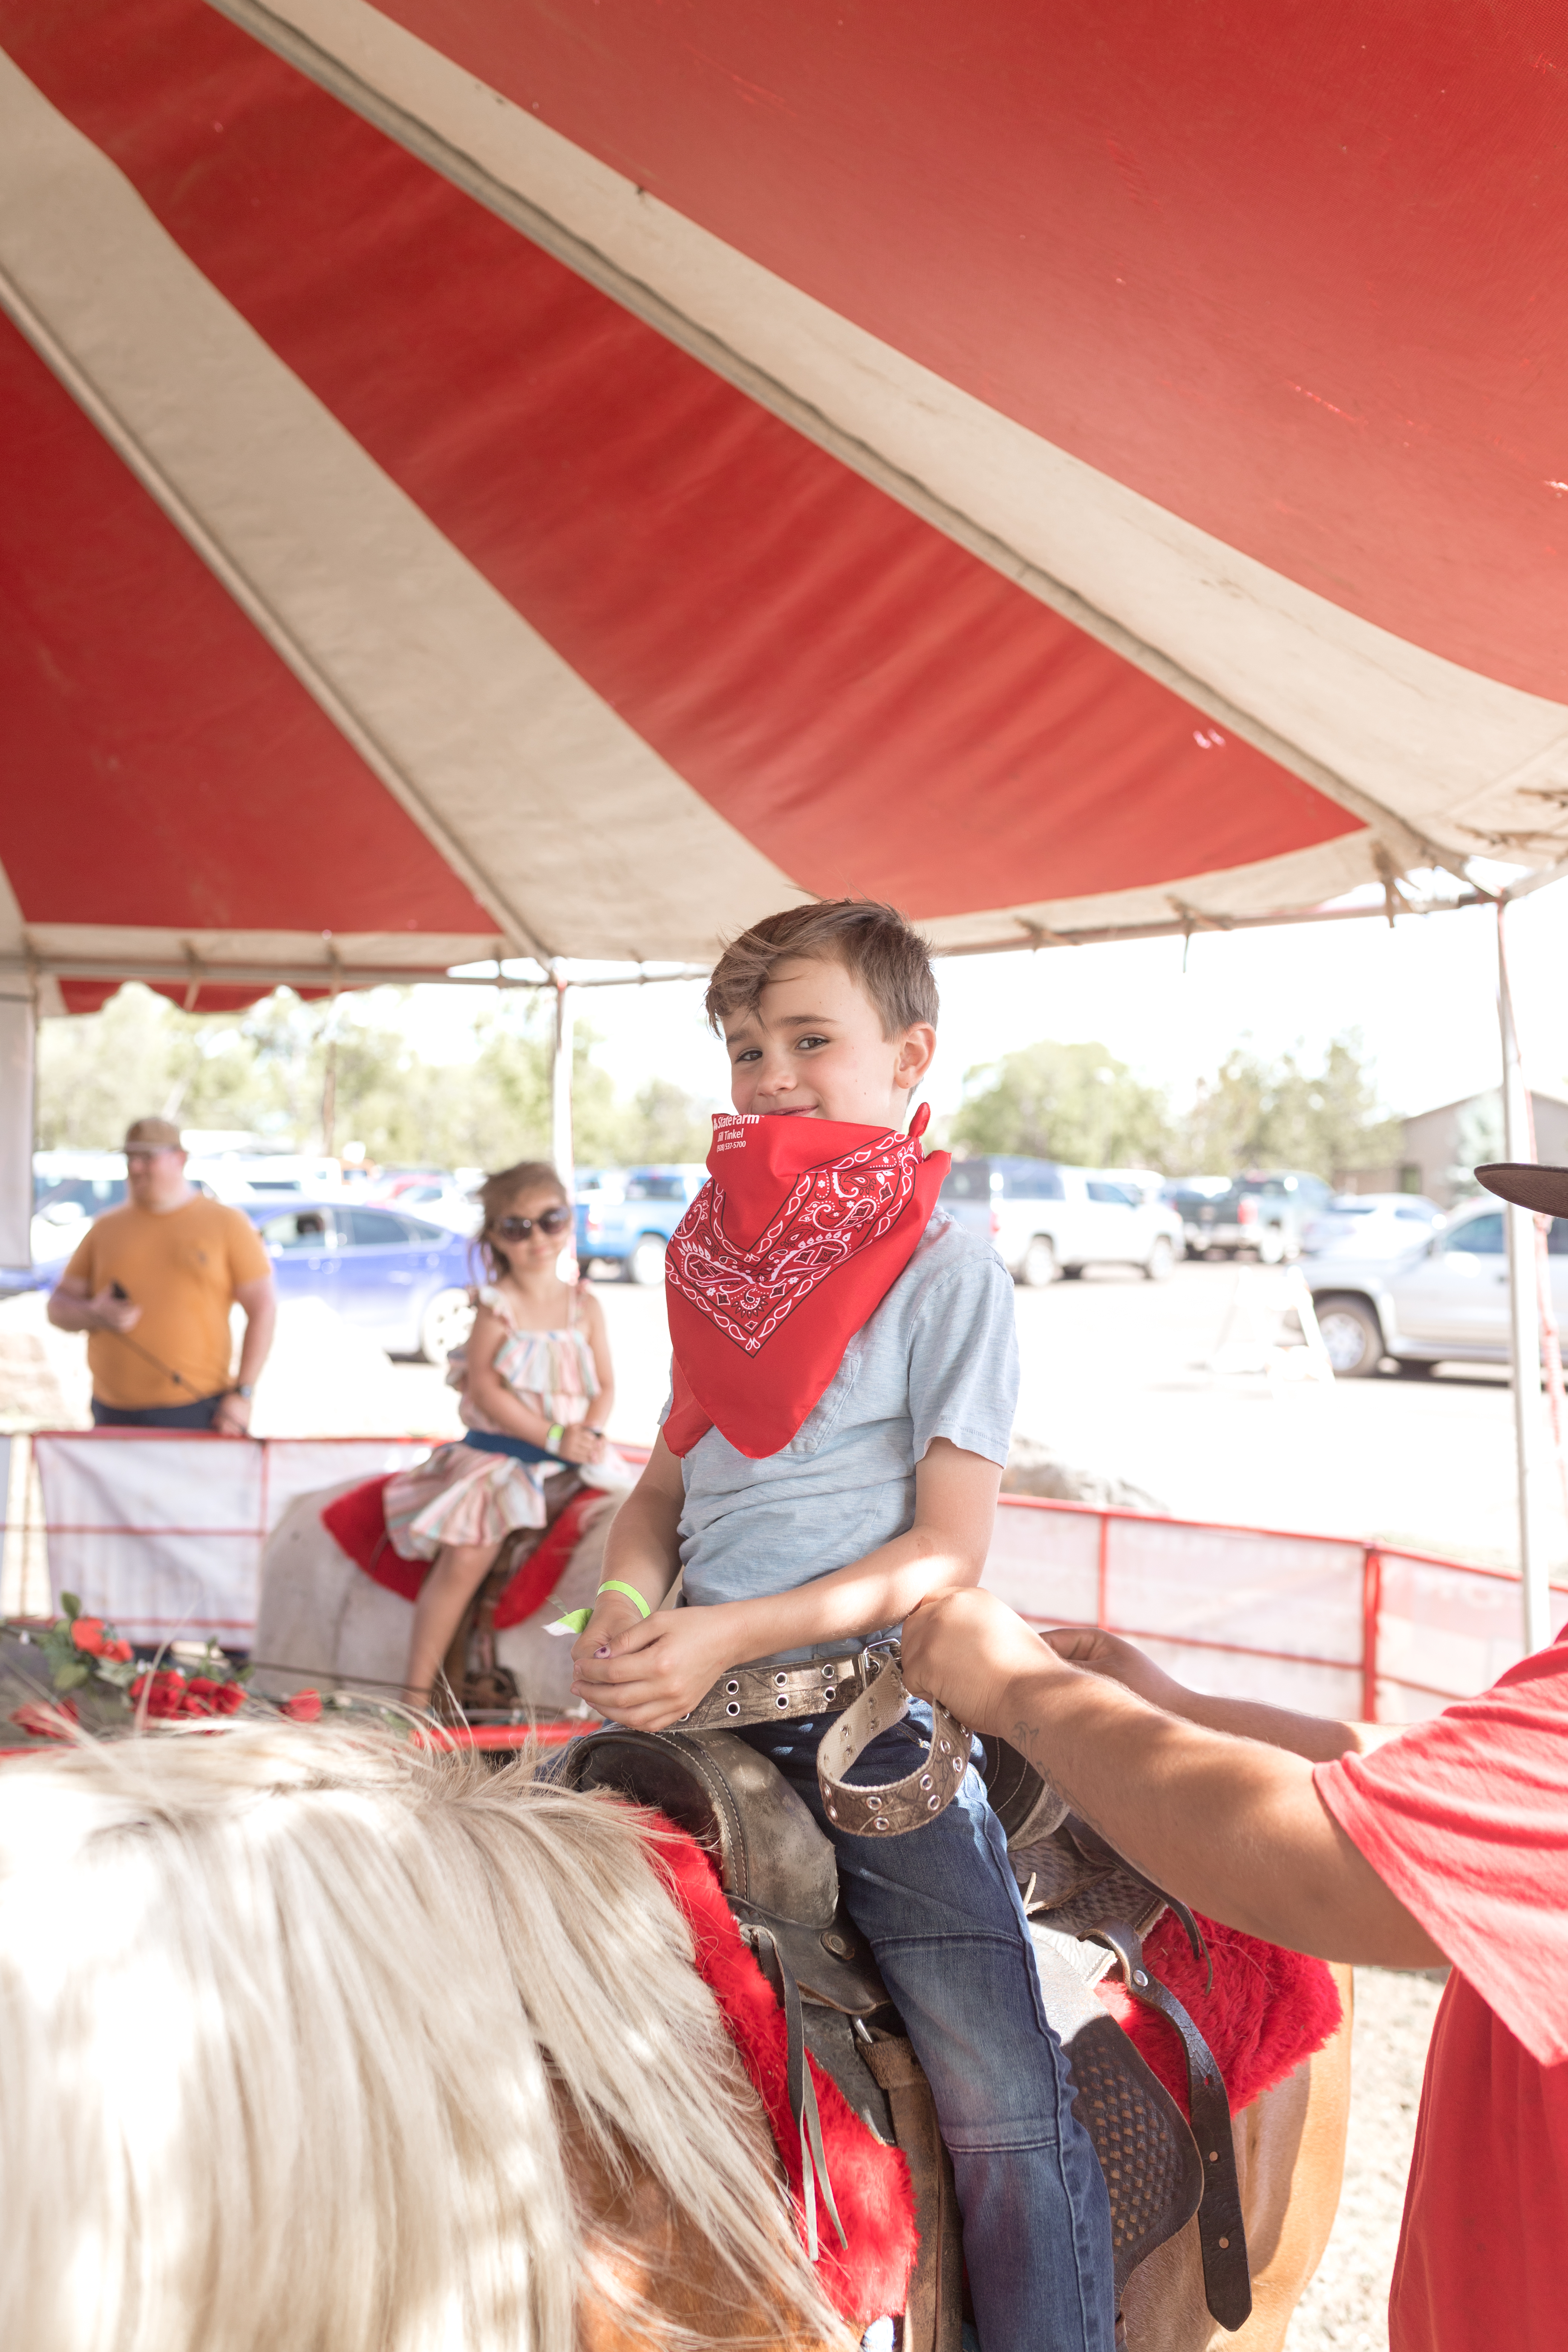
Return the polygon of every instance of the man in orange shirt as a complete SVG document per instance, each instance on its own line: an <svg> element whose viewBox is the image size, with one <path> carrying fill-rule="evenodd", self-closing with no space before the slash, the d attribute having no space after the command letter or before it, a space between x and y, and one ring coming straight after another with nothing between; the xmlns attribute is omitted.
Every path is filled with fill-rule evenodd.
<svg viewBox="0 0 1568 2352"><path fill-rule="evenodd" d="M93 1419L97 1425L206 1430L242 1436L249 1428L252 1393L270 1346L276 1313L269 1260L255 1228L239 1211L211 1201L188 1183L179 1129L164 1118L142 1118L132 1124L125 1139L129 1200L96 1221L73 1255L48 1304L48 1319L59 1328L88 1333ZM237 1377L231 1377L230 1308L237 1302L247 1320Z"/></svg>

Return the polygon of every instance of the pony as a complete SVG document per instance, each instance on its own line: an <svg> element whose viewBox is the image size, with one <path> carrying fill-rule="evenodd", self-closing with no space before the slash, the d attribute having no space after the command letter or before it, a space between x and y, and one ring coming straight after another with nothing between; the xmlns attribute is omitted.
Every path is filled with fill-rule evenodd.
<svg viewBox="0 0 1568 2352"><path fill-rule="evenodd" d="M321 1511L358 1482L298 1496L284 1512L264 1546L254 1648L256 1689L279 1699L310 1685L400 1693L405 1673L412 1613L410 1601L372 1579L342 1549L321 1521ZM572 1645L545 1630L566 1612L591 1603L602 1577L605 1543L620 1496L609 1493L590 1513L558 1583L545 1602L520 1623L495 1632L496 1662L514 1674L521 1703L539 1713L582 1713L571 1695Z"/></svg>
<svg viewBox="0 0 1568 2352"><path fill-rule="evenodd" d="M557 1788L524 1759L498 1770L363 1722L309 1727L237 1717L226 1725L89 1742L11 1762L0 1776L0 2203L24 2260L0 2265L0 2341L47 2352L852 2352L854 2340L806 2265L761 2107L692 1958L690 1933L662 1872L651 1818L608 1795ZM1206 2315L1190 2228L1136 2273L1125 2301L1129 2352L1275 2352L1332 2221L1342 2140L1348 2013L1336 2040L1237 2119L1247 2226L1257 2252L1254 2317L1238 2336L1218 2336Z"/></svg>
<svg viewBox="0 0 1568 2352"><path fill-rule="evenodd" d="M721 2345L840 2352L854 2341L825 2300L795 2240L760 2109L710 1998L691 1967L689 1937L630 1810L379 1735L272 1724L192 1737L145 1735L11 1763L0 1777L0 2192L12 2256L0 2269L0 2342L44 2352L706 2352Z"/></svg>

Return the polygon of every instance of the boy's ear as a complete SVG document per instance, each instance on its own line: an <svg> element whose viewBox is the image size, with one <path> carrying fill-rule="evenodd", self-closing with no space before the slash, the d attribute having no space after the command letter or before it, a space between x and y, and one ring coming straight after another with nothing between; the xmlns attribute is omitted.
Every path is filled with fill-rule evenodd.
<svg viewBox="0 0 1568 2352"><path fill-rule="evenodd" d="M928 1071L934 1057L937 1041L935 1026L930 1024L921 1023L910 1025L901 1037L897 1067L897 1083L904 1091L913 1091Z"/></svg>

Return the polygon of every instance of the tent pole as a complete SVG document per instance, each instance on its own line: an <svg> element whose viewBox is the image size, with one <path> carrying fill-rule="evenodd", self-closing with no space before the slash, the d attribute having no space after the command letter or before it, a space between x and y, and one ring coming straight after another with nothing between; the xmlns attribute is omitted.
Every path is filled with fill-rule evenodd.
<svg viewBox="0 0 1568 2352"><path fill-rule="evenodd" d="M552 1076L552 1160L571 1202L574 1197L574 1151L572 1128L572 1101L574 1013L569 984L557 964L550 967L555 997Z"/></svg>
<svg viewBox="0 0 1568 2352"><path fill-rule="evenodd" d="M1551 1641L1547 1562L1538 1540L1534 1505L1535 1438L1539 1417L1541 1351L1534 1219L1529 1211L1509 1204L1504 1207L1508 1244L1510 1356L1514 1407L1523 1647L1530 1654ZM1509 977L1506 938L1507 904L1500 898L1497 907L1500 1016L1501 1035L1504 1158L1512 1162L1532 1158L1531 1108L1526 1097Z"/></svg>
<svg viewBox="0 0 1568 2352"><path fill-rule="evenodd" d="M0 980L0 1265L25 1268L32 1265L31 1237L37 1024L36 988L31 975Z"/></svg>

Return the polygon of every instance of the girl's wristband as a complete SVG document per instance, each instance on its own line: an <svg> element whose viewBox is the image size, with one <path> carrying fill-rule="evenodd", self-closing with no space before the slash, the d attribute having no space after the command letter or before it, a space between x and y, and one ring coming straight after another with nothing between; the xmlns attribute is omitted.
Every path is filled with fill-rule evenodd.
<svg viewBox="0 0 1568 2352"><path fill-rule="evenodd" d="M550 1452L558 1453L564 1437L564 1425L558 1423L551 1424L547 1432L546 1445Z"/></svg>

